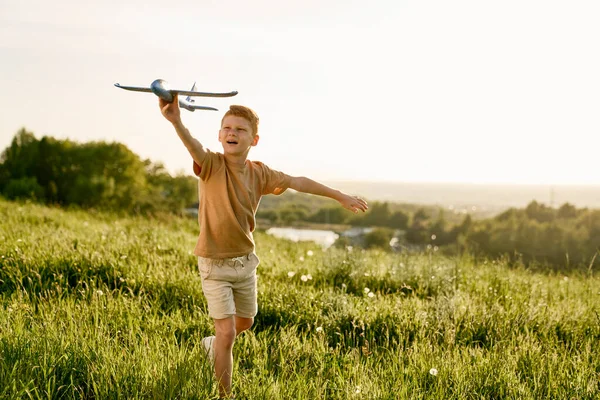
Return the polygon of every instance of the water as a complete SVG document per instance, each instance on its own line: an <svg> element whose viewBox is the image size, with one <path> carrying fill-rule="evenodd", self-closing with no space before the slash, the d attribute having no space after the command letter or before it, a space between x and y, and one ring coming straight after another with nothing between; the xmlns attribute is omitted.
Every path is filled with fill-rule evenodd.
<svg viewBox="0 0 600 400"><path fill-rule="evenodd" d="M291 240L295 242L302 241L312 241L325 248L330 247L338 239L339 235L332 231L326 230L300 229L294 228L271 227L265 232L279 238L283 238Z"/></svg>

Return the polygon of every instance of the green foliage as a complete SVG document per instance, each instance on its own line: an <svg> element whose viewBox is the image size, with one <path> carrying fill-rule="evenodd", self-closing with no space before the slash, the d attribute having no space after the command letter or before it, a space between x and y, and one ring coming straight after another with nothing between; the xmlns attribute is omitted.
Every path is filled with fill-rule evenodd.
<svg viewBox="0 0 600 400"><path fill-rule="evenodd" d="M81 144L66 140L59 140L46 136L38 141L32 133L22 128L15 136L11 144L2 154L0 168L0 192L8 198L29 198L34 200L63 205L74 205L83 207L144 212L164 211L179 212L197 200L196 178L186 176L171 177L160 164L154 165L148 161L143 161L134 153L121 143L89 142Z"/></svg>
<svg viewBox="0 0 600 400"><path fill-rule="evenodd" d="M237 338L234 350L234 391L238 399L386 399L411 398L434 399L522 399L559 398L596 399L600 394L600 362L599 277L594 269L577 274L534 273L501 259L477 262L471 257L450 258L431 253L395 254L378 250L320 249L311 243L293 243L257 233L259 265L259 312L253 329ZM208 315L192 250L196 240L196 222L187 218L161 218L121 217L105 212L72 211L0 200L0 398L178 398L182 399L215 398L216 390L212 369L204 355L200 340L214 331Z"/></svg>
<svg viewBox="0 0 600 400"><path fill-rule="evenodd" d="M393 236L393 231L388 228L377 228L365 234L364 240L366 249L375 248L386 249L390 247L390 242Z"/></svg>

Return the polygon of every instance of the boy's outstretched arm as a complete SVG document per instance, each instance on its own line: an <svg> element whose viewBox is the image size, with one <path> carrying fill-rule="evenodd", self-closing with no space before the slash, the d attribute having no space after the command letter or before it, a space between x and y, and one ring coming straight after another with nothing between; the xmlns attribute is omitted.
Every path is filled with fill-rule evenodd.
<svg viewBox="0 0 600 400"><path fill-rule="evenodd" d="M290 185L290 188L300 192L313 194L328 197L338 201L343 207L355 213L359 211L366 211L368 208L366 201L359 197L355 196L351 196L305 177L292 177Z"/></svg>
<svg viewBox="0 0 600 400"><path fill-rule="evenodd" d="M181 120L180 111L178 100L178 96L175 94L172 102L169 103L159 97L159 105L162 114L174 127L178 135L192 157L197 164L201 165L205 157L206 153L203 147L199 141L193 137L191 135L189 131L183 124Z"/></svg>

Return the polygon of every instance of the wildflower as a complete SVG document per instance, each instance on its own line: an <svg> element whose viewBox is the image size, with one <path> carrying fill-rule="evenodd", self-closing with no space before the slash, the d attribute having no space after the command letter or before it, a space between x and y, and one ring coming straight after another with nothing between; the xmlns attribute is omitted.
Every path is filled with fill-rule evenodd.
<svg viewBox="0 0 600 400"><path fill-rule="evenodd" d="M438 246L434 246L433 248L434 252L436 252L440 249L439 248Z"/></svg>
<svg viewBox="0 0 600 400"><path fill-rule="evenodd" d="M300 261L304 261L304 257L302 256L300 256L299 259Z"/></svg>
<svg viewBox="0 0 600 400"><path fill-rule="evenodd" d="M349 252L352 252L353 250L353 246L346 246L346 250Z"/></svg>
<svg viewBox="0 0 600 400"><path fill-rule="evenodd" d="M313 254L314 254L312 250L308 250L307 253L308 256L313 256Z"/></svg>
<svg viewBox="0 0 600 400"><path fill-rule="evenodd" d="M316 328L316 332L319 333L323 332L323 328L320 326Z"/></svg>
<svg viewBox="0 0 600 400"><path fill-rule="evenodd" d="M431 235L431 240L435 240L437 236L434 234Z"/></svg>
<svg viewBox="0 0 600 400"><path fill-rule="evenodd" d="M355 393L361 393L361 388L360 386L356 386Z"/></svg>
<svg viewBox="0 0 600 400"><path fill-rule="evenodd" d="M368 295L368 297L372 298L376 296L373 292L369 292Z"/></svg>
<svg viewBox="0 0 600 400"><path fill-rule="evenodd" d="M437 376L438 372L439 371L435 368L431 368L429 371L429 373L433 376Z"/></svg>
<svg viewBox="0 0 600 400"><path fill-rule="evenodd" d="M289 271L287 275L289 275L287 276L291 278L297 273L293 271Z"/></svg>
<svg viewBox="0 0 600 400"><path fill-rule="evenodd" d="M429 250L433 249L432 248L432 247L429 243L427 246L428 251Z"/></svg>
<svg viewBox="0 0 600 400"><path fill-rule="evenodd" d="M306 275L302 275L301 278L302 281L304 282L308 281L308 277Z"/></svg>
<svg viewBox="0 0 600 400"><path fill-rule="evenodd" d="M311 274L307 274L307 276L306 274L307 280L312 280L313 279Z"/></svg>
<svg viewBox="0 0 600 400"><path fill-rule="evenodd" d="M344 290L345 289L347 288L347 285L344 283L342 283L341 286Z"/></svg>
<svg viewBox="0 0 600 400"><path fill-rule="evenodd" d="M97 293L100 297L101 296L104 294L102 290L97 290L96 294Z"/></svg>
<svg viewBox="0 0 600 400"><path fill-rule="evenodd" d="M364 288L364 293L366 294L370 292L370 289L367 287Z"/></svg>

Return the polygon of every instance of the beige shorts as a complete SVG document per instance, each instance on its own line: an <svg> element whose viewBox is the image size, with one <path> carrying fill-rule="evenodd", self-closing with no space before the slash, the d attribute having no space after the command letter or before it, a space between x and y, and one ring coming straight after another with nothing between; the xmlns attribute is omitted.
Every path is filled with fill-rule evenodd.
<svg viewBox="0 0 600 400"><path fill-rule="evenodd" d="M222 259L214 259L198 257L198 266L202 281L202 288L208 304L209 316L215 319L222 319L234 316L246 318L253 318L257 313L257 288L256 269L259 263L259 259L253 252L245 256Z"/></svg>

